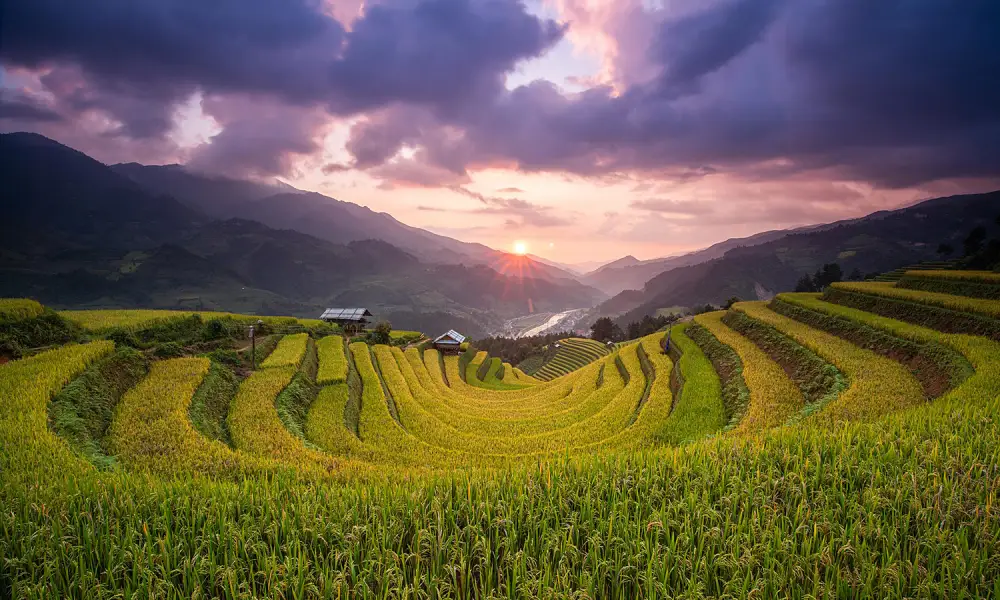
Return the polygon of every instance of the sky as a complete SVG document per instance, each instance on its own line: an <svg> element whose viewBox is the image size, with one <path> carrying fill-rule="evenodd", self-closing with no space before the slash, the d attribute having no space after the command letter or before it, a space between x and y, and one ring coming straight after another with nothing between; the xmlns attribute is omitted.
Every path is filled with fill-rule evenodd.
<svg viewBox="0 0 1000 600"><path fill-rule="evenodd" d="M498 0L99 0L14 0L4 3L0 44L0 131L36 131L109 163L181 164L209 174L284 182L389 213L407 224L508 250L519 240L534 254L571 265L632 255L642 259L671 255L757 232L850 218L936 196L1000 189L1000 3L993 0Z"/></svg>

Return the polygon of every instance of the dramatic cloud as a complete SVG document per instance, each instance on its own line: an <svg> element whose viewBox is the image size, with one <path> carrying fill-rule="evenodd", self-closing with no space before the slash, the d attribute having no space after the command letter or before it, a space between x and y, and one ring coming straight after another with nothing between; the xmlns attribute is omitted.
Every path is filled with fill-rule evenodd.
<svg viewBox="0 0 1000 600"><path fill-rule="evenodd" d="M655 66L654 77L621 90L598 86L577 95L566 95L549 82L539 81L496 95L490 103L479 103L448 119L424 110L419 137L405 135L409 145L434 149L428 157L461 155L465 167L512 163L524 171L565 171L594 176L631 170L665 180L700 176L722 170L754 176L781 177L805 171L829 170L828 176L865 181L888 187L904 187L950 177L997 177L1000 172L1000 81L1000 43L993 33L1000 27L1000 4L973 1L958 9L947 0L871 4L860 0L784 2L773 0L739 0L717 3L675 18L665 11L645 12L645 19L629 18L628 23L659 21L645 58ZM435 123L458 131L444 144L434 137ZM382 138L404 137L387 123L379 133Z"/></svg>
<svg viewBox="0 0 1000 600"><path fill-rule="evenodd" d="M454 185L447 188L455 193L477 201L480 206L469 208L458 207L452 208L436 207L424 205L419 205L416 209L426 212L446 212L505 217L504 222L505 227L520 229L525 227L544 228L565 226L573 224L572 220L556 213L551 207L539 205L522 199L488 196L468 189L459 185Z"/></svg>
<svg viewBox="0 0 1000 600"><path fill-rule="evenodd" d="M62 121L63 117L57 112L48 106L41 100L17 90L10 90L0 89L0 119L10 119L29 123Z"/></svg>
<svg viewBox="0 0 1000 600"><path fill-rule="evenodd" d="M517 61L540 54L563 35L561 25L529 15L519 2L488 0L403 0L372 3L348 30L314 0L221 0L205 3L171 0L140 2L121 0L87 4L65 0L34 0L6 5L3 24L3 64L50 73L41 80L48 92L61 97L76 111L100 111L122 124L118 133L131 138L163 137L170 131L174 109L197 91L209 96L247 95L305 108L321 106L333 115L348 115L400 102L423 106L445 116L461 111L473 98L489 99L502 89L504 75ZM274 153L285 152L281 139ZM263 147L274 135L260 140ZM222 143L231 136L216 137Z"/></svg>
<svg viewBox="0 0 1000 600"><path fill-rule="evenodd" d="M322 127L329 119L321 109L307 109L277 104L266 99L215 97L203 101L203 108L223 129L212 137L210 143L197 147L190 156L189 165L194 169L237 177L263 178L288 173L295 156L312 154L321 147Z"/></svg>

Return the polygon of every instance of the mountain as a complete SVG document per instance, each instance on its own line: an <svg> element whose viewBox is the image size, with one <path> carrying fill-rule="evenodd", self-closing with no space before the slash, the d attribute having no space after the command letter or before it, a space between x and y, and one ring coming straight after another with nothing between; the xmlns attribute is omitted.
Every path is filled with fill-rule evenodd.
<svg viewBox="0 0 1000 600"><path fill-rule="evenodd" d="M181 202L161 190L153 193L128 176L66 146L34 134L5 134L0 137L0 155L5 171L4 219L0 226L0 296L31 296L56 307L124 307L179 308L315 316L326 306L362 304L401 328L453 324L472 336L483 335L490 325L534 310L557 311L597 304L604 295L570 278L535 276L538 269L530 259L495 253L514 277L482 264L465 265L430 263L389 242L349 237L342 244L290 229L278 229L250 219L219 218L219 213L208 214L194 201ZM261 210L281 206L274 198L300 198L310 194L227 179L210 190L197 181L191 188L220 200L211 206L267 204ZM350 204L345 211L381 216ZM179 170L175 167L166 167L159 174Z"/></svg>
<svg viewBox="0 0 1000 600"><path fill-rule="evenodd" d="M641 290L623 291L599 306L595 315L619 315L622 322L635 320L664 307L691 306L708 303L721 304L731 297L746 299L764 299L778 292L793 290L801 275L813 273L825 263L838 263L846 274L856 269L864 273L881 272L920 262L940 259L936 252L939 244L947 243L959 249L970 230L979 225L991 228L1000 212L1000 191L988 193L931 199L903 209L877 212L862 218L841 221L794 232L769 232L778 238L751 246L736 245L719 257L698 264L676 267L658 274L645 283Z"/></svg>
<svg viewBox="0 0 1000 600"><path fill-rule="evenodd" d="M167 195L215 219L240 218L258 221L274 228L294 230L339 243L371 239L382 240L401 248L425 262L447 264L486 265L506 275L518 274L509 268L512 255L481 244L464 242L401 223L389 214L376 212L366 207L332 198L318 193L298 190L286 184L263 184L192 172L179 165L147 166L136 163L124 163L111 166L113 170L154 193ZM533 276L548 279L576 279L575 274L556 265L535 260L529 266Z"/></svg>
<svg viewBox="0 0 1000 600"><path fill-rule="evenodd" d="M794 231L801 231L809 228L797 230L776 230L763 232L747 237L729 239L697 251L677 256L640 261L631 256L627 256L586 274L581 281L613 296L623 291L639 288L648 280L669 269L701 263L723 256L727 251L740 246L750 246L778 239Z"/></svg>

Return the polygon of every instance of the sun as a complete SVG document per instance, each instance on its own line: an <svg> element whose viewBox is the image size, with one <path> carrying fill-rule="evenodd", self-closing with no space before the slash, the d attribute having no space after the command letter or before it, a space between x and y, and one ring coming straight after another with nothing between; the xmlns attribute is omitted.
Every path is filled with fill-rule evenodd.
<svg viewBox="0 0 1000 600"><path fill-rule="evenodd" d="M513 252L518 255L523 255L527 254L528 250L528 246L526 242L518 240L513 243Z"/></svg>

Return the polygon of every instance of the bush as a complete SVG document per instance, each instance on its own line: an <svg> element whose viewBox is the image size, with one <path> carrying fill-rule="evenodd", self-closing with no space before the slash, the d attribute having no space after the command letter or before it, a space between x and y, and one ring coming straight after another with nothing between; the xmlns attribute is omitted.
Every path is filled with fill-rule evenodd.
<svg viewBox="0 0 1000 600"><path fill-rule="evenodd" d="M213 362L218 363L232 367L240 366L243 362L238 352L232 349L219 348L209 353L208 356Z"/></svg>
<svg viewBox="0 0 1000 600"><path fill-rule="evenodd" d="M154 355L160 358L175 358L183 356L185 353L184 347L178 343L174 342L168 342L157 346L154 350Z"/></svg>

